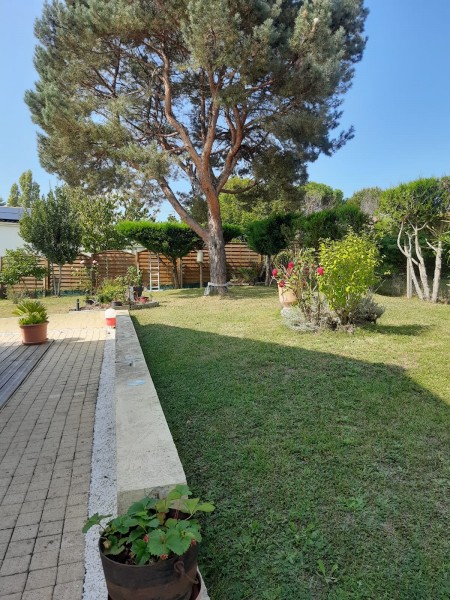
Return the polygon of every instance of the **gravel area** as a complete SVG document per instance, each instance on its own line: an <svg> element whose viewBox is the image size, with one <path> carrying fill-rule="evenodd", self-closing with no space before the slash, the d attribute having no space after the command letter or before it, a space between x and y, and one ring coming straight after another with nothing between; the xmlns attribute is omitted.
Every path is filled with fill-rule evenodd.
<svg viewBox="0 0 450 600"><path fill-rule="evenodd" d="M115 407L115 330L110 330L105 344L103 361L96 409L89 505L89 516L97 513L117 515L116 464ZM86 571L83 594L83 600L107 600L108 596L98 549L98 528L94 527L86 534L85 553L85 567Z"/></svg>

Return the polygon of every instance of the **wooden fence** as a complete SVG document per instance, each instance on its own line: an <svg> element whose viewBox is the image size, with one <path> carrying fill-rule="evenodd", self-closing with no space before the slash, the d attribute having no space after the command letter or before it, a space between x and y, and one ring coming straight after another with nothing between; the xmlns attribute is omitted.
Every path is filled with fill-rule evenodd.
<svg viewBox="0 0 450 600"><path fill-rule="evenodd" d="M82 280L85 275L85 264L90 264L95 259L98 265L98 278L100 283L105 277L125 276L129 266L138 266L143 275L143 284L147 287L150 283L150 261L153 267L157 263L156 256L145 250L140 252L110 251L91 256L80 254L74 262L63 266L61 278L61 291L73 291L82 289ZM261 256L251 250L244 244L236 243L226 245L227 277L231 277L237 268L250 266L261 263ZM200 266L197 262L197 251L192 251L178 263L179 273L181 268L183 286L199 286L200 278ZM172 274L172 264L165 257L159 256L160 287L168 287L173 285ZM37 288L38 291L52 289L52 274L50 273L44 280L36 281L32 278L26 278L26 287L30 290ZM205 285L209 280L209 260L208 251L204 250L204 261L202 267L202 280ZM15 291L23 290L23 285L14 286ZM41 263L48 268L47 262L42 258ZM58 274L57 267L55 273L56 278Z"/></svg>

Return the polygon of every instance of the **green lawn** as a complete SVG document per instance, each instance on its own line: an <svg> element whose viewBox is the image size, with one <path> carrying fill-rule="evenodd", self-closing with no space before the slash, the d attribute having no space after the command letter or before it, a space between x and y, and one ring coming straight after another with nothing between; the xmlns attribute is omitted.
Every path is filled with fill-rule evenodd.
<svg viewBox="0 0 450 600"><path fill-rule="evenodd" d="M70 309L75 307L77 296L63 296L59 298L55 297L38 298L42 302L43 302L46 307L49 314L54 314L67 313ZM4 318L13 316L12 313L16 305L11 301L4 299L0 299L0 318ZM81 305L84 305L84 300L82 295L79 295Z"/></svg>
<svg viewBox="0 0 450 600"><path fill-rule="evenodd" d="M134 313L134 322L190 484L195 493L218 504L216 512L206 520L200 562L212 600L305 600L309 599L442 600L450 598L449 509L450 487L450 400L450 307L389 298L379 298L388 309L378 325L362 329L353 335L341 333L299 334L282 327L276 289L234 288L228 298L203 298L199 290L165 292L158 295L161 307Z"/></svg>

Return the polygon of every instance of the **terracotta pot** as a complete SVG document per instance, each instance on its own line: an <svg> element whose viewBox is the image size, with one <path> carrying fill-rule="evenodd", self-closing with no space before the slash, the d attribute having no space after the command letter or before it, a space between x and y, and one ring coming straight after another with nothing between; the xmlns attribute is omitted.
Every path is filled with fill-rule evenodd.
<svg viewBox="0 0 450 600"><path fill-rule="evenodd" d="M283 307L289 307L297 303L297 299L295 295L291 290L284 287L282 287L278 286L279 297L280 303L281 303Z"/></svg>
<svg viewBox="0 0 450 600"><path fill-rule="evenodd" d="M148 565L138 566L121 564L104 555L100 548L100 554L109 596L113 600L190 600L195 597L194 592L198 579L197 566L197 560L198 546L191 546L187 552L181 557L176 556L167 560Z"/></svg>
<svg viewBox="0 0 450 600"><path fill-rule="evenodd" d="M47 334L48 321L43 323L32 325L20 325L22 336L22 344L27 345L33 345L40 344L44 343L48 341Z"/></svg>

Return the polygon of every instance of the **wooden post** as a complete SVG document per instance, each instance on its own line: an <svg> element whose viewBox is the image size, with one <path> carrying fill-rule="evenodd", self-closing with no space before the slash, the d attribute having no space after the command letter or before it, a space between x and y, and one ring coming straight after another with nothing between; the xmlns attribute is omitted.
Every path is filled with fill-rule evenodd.
<svg viewBox="0 0 450 600"><path fill-rule="evenodd" d="M200 277L199 285L200 289L203 288L203 280L202 267L203 265L201 261L199 264L199 279Z"/></svg>

